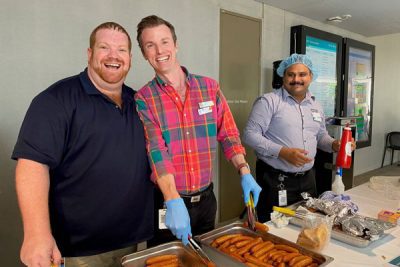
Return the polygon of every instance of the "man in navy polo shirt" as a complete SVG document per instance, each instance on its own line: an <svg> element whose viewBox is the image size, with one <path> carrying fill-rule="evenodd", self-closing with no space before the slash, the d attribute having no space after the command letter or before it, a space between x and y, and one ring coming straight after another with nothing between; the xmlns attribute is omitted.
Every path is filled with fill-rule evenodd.
<svg viewBox="0 0 400 267"><path fill-rule="evenodd" d="M117 23L107 22L98 26L91 34L87 68L78 75L64 79L54 84L34 98L28 110L12 155L12 159L17 159L16 176L17 193L23 221L24 239L21 251L21 261L30 267L48 266L52 263L59 264L64 256L66 266L120 266L121 257L136 250L136 244L152 237L153 223L153 186L149 178L149 170L143 128L135 108L134 91L123 83L131 65L131 40L125 29Z"/></svg>

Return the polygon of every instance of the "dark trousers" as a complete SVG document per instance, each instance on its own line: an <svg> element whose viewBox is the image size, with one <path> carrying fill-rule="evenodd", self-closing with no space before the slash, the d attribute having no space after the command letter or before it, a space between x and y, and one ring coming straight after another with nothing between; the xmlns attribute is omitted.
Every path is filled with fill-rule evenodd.
<svg viewBox="0 0 400 267"><path fill-rule="evenodd" d="M256 167L256 181L261 186L262 190L260 194L258 204L256 208L258 219L261 222L265 222L270 220L270 215L273 206L279 206L278 192L283 188L287 193L287 205L290 205L304 199L300 196L302 192L307 192L314 196L316 195L316 189L314 168L302 173L288 173L275 169L264 162L260 160L257 160ZM283 181L279 181L279 176L283 177Z"/></svg>
<svg viewBox="0 0 400 267"><path fill-rule="evenodd" d="M199 193L189 196L181 195L181 196L189 212L192 234L192 236L199 235L215 229L215 222L217 207L217 203L216 198L213 191L213 186L212 182L211 185L203 191ZM164 199L162 194L160 190L156 190L155 197L155 222L154 237L147 242L147 247L155 246L164 243L173 241L178 239L174 236L169 229L159 229L158 214L158 209L162 209L164 205ZM200 195L200 200L197 202L192 202L191 200L193 196L197 196Z"/></svg>

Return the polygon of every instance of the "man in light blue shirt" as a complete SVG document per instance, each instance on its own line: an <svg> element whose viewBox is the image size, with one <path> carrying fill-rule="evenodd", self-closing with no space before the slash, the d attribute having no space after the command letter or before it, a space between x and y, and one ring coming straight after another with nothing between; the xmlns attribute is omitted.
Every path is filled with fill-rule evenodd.
<svg viewBox="0 0 400 267"><path fill-rule="evenodd" d="M301 192L310 192L314 197L316 193L315 176L313 168L317 148L327 152L339 151L340 142L329 136L325 126L325 119L322 107L314 98L308 90L310 83L317 78L317 74L308 55L293 54L281 62L277 72L283 78L283 86L271 93L264 94L256 100L244 131L243 141L255 150L258 159L256 166L256 178L258 183L263 189L260 195L257 209L258 219L262 222L269 220L272 206L286 206L301 200Z"/></svg>

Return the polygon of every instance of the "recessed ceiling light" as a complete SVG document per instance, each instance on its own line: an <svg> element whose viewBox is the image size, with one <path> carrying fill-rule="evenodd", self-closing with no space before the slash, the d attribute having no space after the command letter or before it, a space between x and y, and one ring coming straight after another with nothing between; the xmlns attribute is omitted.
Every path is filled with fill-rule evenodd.
<svg viewBox="0 0 400 267"><path fill-rule="evenodd" d="M334 22L342 22L352 17L350 14L346 14L346 15L339 16L335 16L333 17L327 18L327 21Z"/></svg>

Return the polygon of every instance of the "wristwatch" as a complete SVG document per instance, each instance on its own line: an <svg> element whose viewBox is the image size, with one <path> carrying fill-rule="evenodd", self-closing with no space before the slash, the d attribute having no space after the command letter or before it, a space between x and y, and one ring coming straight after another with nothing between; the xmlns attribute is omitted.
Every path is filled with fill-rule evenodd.
<svg viewBox="0 0 400 267"><path fill-rule="evenodd" d="M242 163L237 166L238 175L239 173L240 175L240 170L244 167L248 168L249 172L250 171L250 167L248 163L246 162L244 163Z"/></svg>

